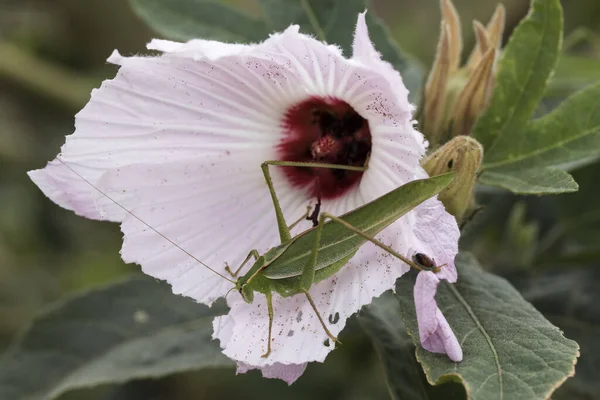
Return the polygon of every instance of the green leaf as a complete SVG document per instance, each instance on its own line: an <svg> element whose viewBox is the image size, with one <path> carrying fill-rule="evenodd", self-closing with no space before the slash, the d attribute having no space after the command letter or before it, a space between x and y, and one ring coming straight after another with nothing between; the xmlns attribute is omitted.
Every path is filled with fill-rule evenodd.
<svg viewBox="0 0 600 400"><path fill-rule="evenodd" d="M522 292L529 301L553 323L564 330L566 334L575 339L581 346L581 354L576 367L576 375L560 388L553 398L571 399L578 398L596 398L600 390L600 382L597 378L598 370L600 363L600 343L598 339L600 332L600 310L597 305L600 301L600 271L593 266L585 269L573 267L562 270L547 272L541 275L528 276L520 281L523 285Z"/></svg>
<svg viewBox="0 0 600 400"><path fill-rule="evenodd" d="M186 41L195 38L212 39L233 42L258 42L267 38L269 31L264 22L249 15L226 5L217 0L130 0L134 10L149 26L159 33L170 39Z"/></svg>
<svg viewBox="0 0 600 400"><path fill-rule="evenodd" d="M486 111L478 120L473 131L474 137L485 147L485 163L492 162L506 158L515 144L520 142L524 128L530 120L545 91L546 85L556 65L562 40L562 9L559 0L533 0L530 12L514 31L499 63L495 89L489 106Z"/></svg>
<svg viewBox="0 0 600 400"><path fill-rule="evenodd" d="M314 35L320 40L340 46L343 50L346 57L351 56L355 25L358 14L368 9L366 19L371 39L385 60L389 62L402 74L404 82L412 94L416 94L420 91L423 77L423 69L416 59L409 57L403 53L387 27L374 13L371 9L369 1L363 0L259 0L267 17L267 23L270 29L276 31L281 31L288 27L291 23L299 25L301 32ZM412 101L417 102L413 97Z"/></svg>
<svg viewBox="0 0 600 400"><path fill-rule="evenodd" d="M470 399L499 399L524 400L547 399L574 371L574 364L579 353L577 343L564 337L559 329L552 325L507 282L503 279L483 271L470 255L458 255L457 260L458 282L453 285L444 282L440 285L436 298L440 309L447 319L463 348L464 357L461 363L453 363L447 356L428 352L417 346L417 358L422 365L429 381L434 384L450 381L463 382ZM417 344L419 340L413 297L414 275L412 279L404 277L398 281L396 289L397 297L402 308L403 319L411 336Z"/></svg>
<svg viewBox="0 0 600 400"><path fill-rule="evenodd" d="M600 156L600 82L572 95L551 113L528 124L522 132L522 137L514 143L505 159L494 162L486 161L483 166L484 172L480 178L480 183L504 188L520 194L544 194L576 191L578 187L573 178L561 169L571 169L593 161Z"/></svg>
<svg viewBox="0 0 600 400"><path fill-rule="evenodd" d="M484 146L485 154L480 183L504 188L519 194L543 194L568 192L577 190L577 186L572 177L562 170L574 168L600 156L600 84L595 84L572 95L552 112L541 118L530 121L545 91L547 83L553 72L558 58L562 36L562 10L559 0L533 0L530 13L515 30L500 62L496 87L489 107L476 123L473 136Z"/></svg>
<svg viewBox="0 0 600 400"><path fill-rule="evenodd" d="M224 306L207 307L195 303L190 299L172 294L168 286L148 278L136 278L79 295L55 305L37 317L27 331L0 359L0 399L49 399L73 389L109 383L120 383L135 379L155 377L208 367L223 367L233 365L220 351L219 345L211 339L213 317L226 311Z"/></svg>
<svg viewBox="0 0 600 400"><path fill-rule="evenodd" d="M546 96L559 97L566 93L567 95L573 92L584 88L596 82L600 81L600 59L596 59L568 54L563 54L561 56L552 79L549 84Z"/></svg>
<svg viewBox="0 0 600 400"><path fill-rule="evenodd" d="M555 194L573 192L578 191L578 186L572 176L565 171L553 168L543 168L539 169L518 170L508 169L490 170L483 172L479 179L479 183L490 186L498 187L506 189L518 194Z"/></svg>
<svg viewBox="0 0 600 400"><path fill-rule="evenodd" d="M549 166L559 166L576 161L588 159L600 155L600 82L572 95L551 113L530 123L519 138L515 137L515 141L503 158L495 161L486 154L485 169L505 168L509 166L513 168L539 168Z"/></svg>
<svg viewBox="0 0 600 400"><path fill-rule="evenodd" d="M466 395L463 387L459 384L451 382L437 386L431 386L427 381L422 369L416 360L415 347L412 340L407 334L402 321L400 306L390 292L376 299L369 305L364 307L358 318L361 325L367 332L371 338L381 361L390 394L394 400L453 399L465 399Z"/></svg>

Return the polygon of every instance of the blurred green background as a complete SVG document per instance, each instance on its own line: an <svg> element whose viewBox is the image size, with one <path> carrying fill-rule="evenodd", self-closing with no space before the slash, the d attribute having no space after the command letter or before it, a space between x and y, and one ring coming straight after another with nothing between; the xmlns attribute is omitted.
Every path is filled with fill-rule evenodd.
<svg viewBox="0 0 600 400"><path fill-rule="evenodd" d="M123 264L119 257L121 235L117 225L86 220L60 208L46 199L27 177L26 171L42 167L58 153L65 136L72 133L75 113L85 105L91 89L115 74L115 68L104 61L114 48L126 55L145 52L145 43L155 36L133 13L126 0L0 0L0 351L4 349L45 305L69 293L138 273L138 266ZM507 194L482 191L480 200L489 207L463 237L463 247L476 252L482 263L507 275L522 266L598 263L600 252L598 225L600 214L591 201L596 193L598 165L592 164L574 174L582 186L582 193L551 198L519 198ZM259 379L257 372L235 378L232 370L202 372L157 380L136 382L120 387L107 387L73 393L64 397L72 399L170 399L247 398L249 390L259 398L321 398L336 399L388 398L387 390L370 343L354 320L342 335L343 347L332 354L324 365L312 365L305 376L289 390L282 382ZM560 65L545 104L548 109L570 92L600 77L600 40L593 35L600 33L600 0L565 0L565 34L570 53ZM427 66L431 63L438 34L440 14L438 0L372 0L373 7L389 24L397 40L406 51L415 55ZM474 43L471 19L487 22L497 4L494 0L455 0L462 18L466 50ZM528 0L506 0L507 24L505 38L528 10ZM253 0L229 1L253 12L261 12ZM581 207L590 212L582 219Z"/></svg>

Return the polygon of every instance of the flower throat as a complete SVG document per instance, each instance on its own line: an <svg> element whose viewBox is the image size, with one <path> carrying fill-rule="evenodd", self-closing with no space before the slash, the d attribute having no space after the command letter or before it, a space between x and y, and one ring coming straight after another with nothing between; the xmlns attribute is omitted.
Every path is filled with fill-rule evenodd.
<svg viewBox="0 0 600 400"><path fill-rule="evenodd" d="M368 121L361 116L346 102L333 98L312 97L290 108L285 115L283 122L285 136L279 147L280 160L288 161L322 163L361 167L365 165L371 151L371 136ZM360 181L363 172L324 168L286 167L284 171L292 185L304 187L312 184L314 197L332 199L342 195Z"/></svg>

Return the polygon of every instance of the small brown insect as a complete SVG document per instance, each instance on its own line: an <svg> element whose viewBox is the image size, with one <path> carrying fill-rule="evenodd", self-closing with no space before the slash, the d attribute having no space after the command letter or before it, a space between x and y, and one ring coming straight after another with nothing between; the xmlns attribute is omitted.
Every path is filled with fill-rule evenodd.
<svg viewBox="0 0 600 400"><path fill-rule="evenodd" d="M444 266L445 264L441 266L437 266L434 259L422 253L417 253L413 255L413 261L420 266L428 270L431 270L435 272L439 272L440 268Z"/></svg>

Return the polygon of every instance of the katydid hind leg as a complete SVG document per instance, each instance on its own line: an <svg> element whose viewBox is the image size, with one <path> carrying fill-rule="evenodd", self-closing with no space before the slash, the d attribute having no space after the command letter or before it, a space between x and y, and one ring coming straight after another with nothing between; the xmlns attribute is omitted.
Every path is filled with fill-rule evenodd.
<svg viewBox="0 0 600 400"><path fill-rule="evenodd" d="M268 325L268 333L267 348L266 353L261 356L262 358L266 358L270 355L271 351L272 332L272 328L274 316L273 306L272 299L272 293L268 292L266 295L267 306L269 322Z"/></svg>
<svg viewBox="0 0 600 400"><path fill-rule="evenodd" d="M315 234L315 240L311 254L308 260L303 269L300 279L299 286L301 290L307 293L310 289L314 281L315 273L316 266L322 231L325 221L325 216L321 215Z"/></svg>
<svg viewBox="0 0 600 400"><path fill-rule="evenodd" d="M311 296L308 291L304 291L305 294L318 319L329 338L335 343L337 343L341 344L341 343L337 338L337 337L332 334L327 327Z"/></svg>
<svg viewBox="0 0 600 400"><path fill-rule="evenodd" d="M291 240L291 236L290 231L286 222L278 199L275 191L272 179L270 173L269 169L269 165L272 165L272 162L266 160L261 166L262 171L270 193L273 203L276 215L276 217L281 243L285 243Z"/></svg>
<svg viewBox="0 0 600 400"><path fill-rule="evenodd" d="M342 219L331 214L326 213L322 213L322 217L329 219L333 221L342 225L351 231L359 235L387 252L410 266L410 267L420 271L427 270L421 266L404 256L400 254L390 247L386 245L372 236L364 232L350 224Z"/></svg>
<svg viewBox="0 0 600 400"><path fill-rule="evenodd" d="M234 273L230 268L229 265L226 264L225 270L234 278L237 278L239 273L241 270L253 256L255 261L260 257L260 256L257 250L255 249L250 251L245 259L241 264L236 270Z"/></svg>

